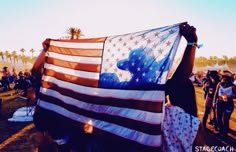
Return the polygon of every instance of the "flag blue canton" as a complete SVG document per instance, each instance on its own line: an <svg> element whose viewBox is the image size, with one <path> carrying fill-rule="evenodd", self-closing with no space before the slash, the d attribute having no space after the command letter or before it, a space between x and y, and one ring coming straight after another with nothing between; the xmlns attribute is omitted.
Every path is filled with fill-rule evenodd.
<svg viewBox="0 0 236 152"><path fill-rule="evenodd" d="M164 84L172 59L174 53L175 55L176 47L176 41L179 41L179 37L177 40L179 29L177 25L173 27L166 27L153 29L134 33L116 36L112 37L108 37L104 45L104 49L102 61L102 66L99 84L99 87L111 88L138 89L149 89L158 88L159 85Z"/></svg>

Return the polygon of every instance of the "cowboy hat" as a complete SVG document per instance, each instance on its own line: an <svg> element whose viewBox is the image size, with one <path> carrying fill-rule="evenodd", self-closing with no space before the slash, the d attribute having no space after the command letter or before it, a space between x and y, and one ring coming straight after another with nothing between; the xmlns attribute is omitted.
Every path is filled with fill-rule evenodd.
<svg viewBox="0 0 236 152"><path fill-rule="evenodd" d="M220 75L223 76L232 78L233 77L233 73L227 70L222 70L221 72L220 70Z"/></svg>

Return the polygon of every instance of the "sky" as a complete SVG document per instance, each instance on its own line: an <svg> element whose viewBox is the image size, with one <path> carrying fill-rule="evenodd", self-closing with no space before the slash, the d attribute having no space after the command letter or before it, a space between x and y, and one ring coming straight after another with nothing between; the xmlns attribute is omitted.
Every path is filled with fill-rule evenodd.
<svg viewBox="0 0 236 152"><path fill-rule="evenodd" d="M79 27L84 35L84 38L91 37L110 36L118 34L122 34L144 30L170 25L187 21L191 25L197 28L198 42L205 45L196 51L196 56L206 56L204 57L215 56L221 57L224 55L231 57L236 56L235 38L236 32L236 0L85 0L0 0L0 51L17 51L17 54L21 54L20 49L25 48L27 53L32 48L36 50L35 54L39 53L41 49L41 43L47 38L52 38L57 39L68 35L66 32L69 27Z"/></svg>

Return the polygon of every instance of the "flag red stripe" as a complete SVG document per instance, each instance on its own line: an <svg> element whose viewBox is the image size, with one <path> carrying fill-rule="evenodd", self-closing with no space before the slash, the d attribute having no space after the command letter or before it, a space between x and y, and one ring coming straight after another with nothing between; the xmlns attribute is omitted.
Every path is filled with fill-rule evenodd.
<svg viewBox="0 0 236 152"><path fill-rule="evenodd" d="M63 95L88 103L100 105L104 105L118 107L128 108L146 111L151 112L162 113L163 102L159 101L159 102L146 101L130 99L123 99L111 97L104 97L92 95L84 94L77 92L77 90L73 90L59 87L58 85L50 82L44 81L42 81L42 87L45 88L54 90L61 93Z"/></svg>
<svg viewBox="0 0 236 152"><path fill-rule="evenodd" d="M101 67L100 65L94 64L89 64L83 63L73 62L65 61L63 60L50 57L48 57L46 62L50 64L51 64L62 67L66 68L70 68L70 69L83 71L92 72L96 72L98 73L100 71Z"/></svg>
<svg viewBox="0 0 236 152"><path fill-rule="evenodd" d="M77 56L93 57L101 57L102 55L102 48L100 49L90 49L74 48L63 48L55 46L50 46L49 49L50 52L53 52L66 55Z"/></svg>
<svg viewBox="0 0 236 152"><path fill-rule="evenodd" d="M85 116L91 118L108 122L116 124L135 130L145 133L153 135L160 135L161 133L161 125L159 124L152 124L146 123L142 121L139 121L123 117L119 116L106 114L104 113L100 113L83 109L72 105L66 104L61 100L57 98L51 97L53 96L49 96L42 94L41 95L41 100L49 101L49 103L56 104L54 105L60 106L74 113Z"/></svg>
<svg viewBox="0 0 236 152"><path fill-rule="evenodd" d="M93 132L94 134L102 136L104 141L104 138L109 141L110 140L116 141L122 145L127 144L131 146L135 147L139 150L142 151L144 150L150 152L158 152L162 149L159 147L153 147L149 145L145 145L138 143L138 142L127 139L120 136L115 135L112 133L105 131L102 130L95 127L93 127ZM50 110L48 110L44 108L39 106L37 110L39 111L43 118L47 118L48 117L52 118L56 118L56 120L60 120L61 121L57 122L57 125L62 125L66 124L72 127L70 128L74 128L73 127L80 129L84 127L84 123L70 119L69 118L54 112ZM53 123L52 121L55 119L50 119L51 121L49 122Z"/></svg>
<svg viewBox="0 0 236 152"><path fill-rule="evenodd" d="M77 43L80 42L87 43L91 43L104 42L105 41L107 37L100 37L98 38L86 38L82 39L84 38L76 39L67 39L53 40L53 41L68 42L73 42Z"/></svg>
<svg viewBox="0 0 236 152"><path fill-rule="evenodd" d="M79 77L63 73L55 72L55 71L50 69L46 69L44 75L50 76L55 78L61 80L76 84L86 86L94 87L98 87L98 80L94 79L90 79L82 77Z"/></svg>
<svg viewBox="0 0 236 152"><path fill-rule="evenodd" d="M48 60L44 65L45 70L42 82L38 106L48 110L55 118L49 116L49 120L56 122L59 118L63 118L57 123L50 122L52 127L67 125L70 129L73 124L73 128L80 129L88 120L93 122L94 128L94 134L103 136L101 138L113 138L120 142L127 142L127 144L132 144L142 149L134 149L137 151L143 151L149 148L153 151L159 151L162 143L161 126L163 115L163 106L165 98L164 89L166 81L166 76L168 73L169 63L172 65L180 39L178 24L173 26L153 29L132 33L107 37L72 40L52 40L47 55ZM127 72L133 71L123 71L125 67L122 63L126 59L130 60L130 53L137 48L142 48L145 47L144 52L144 56L148 56L148 62L150 56L156 57L156 63L164 61L163 66L166 65L166 68L158 67L153 61L153 70L158 81L154 87L148 82L141 79L137 79L133 84L134 77L128 82L130 78ZM117 84L112 81L105 81L112 78L117 79ZM128 83L122 89L118 85L123 85L124 80ZM124 68L116 66L119 61ZM162 46L168 41L172 45ZM135 65L139 67L139 64L131 63L131 66ZM101 73L105 73L104 77L100 77ZM144 67L139 69L145 71ZM44 120L48 120L47 115ZM145 73L145 76L151 76Z"/></svg>

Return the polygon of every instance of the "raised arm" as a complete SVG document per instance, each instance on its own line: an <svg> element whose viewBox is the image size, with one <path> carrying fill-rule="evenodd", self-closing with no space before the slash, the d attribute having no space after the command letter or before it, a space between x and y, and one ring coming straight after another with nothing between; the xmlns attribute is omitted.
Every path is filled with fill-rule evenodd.
<svg viewBox="0 0 236 152"><path fill-rule="evenodd" d="M188 113L192 115L197 116L197 110L194 87L192 83L189 78L192 72L194 62L196 46L189 45L187 44L186 48L185 49L183 57L180 63L171 79L168 80L166 86L166 95L168 95L170 100L170 103L173 105L178 106L185 110ZM193 26L191 26L185 23L180 26L180 31L188 43L193 43L197 43L198 37L197 39L196 30Z"/></svg>
<svg viewBox="0 0 236 152"><path fill-rule="evenodd" d="M44 66L43 68L45 59L47 49L48 49L50 43L50 39L46 39L42 44L43 48L43 50L37 58L34 63L31 71L32 75L36 80L36 81L40 81L42 77Z"/></svg>
<svg viewBox="0 0 236 152"><path fill-rule="evenodd" d="M172 78L173 79L178 82L182 84L186 82L187 78L188 80L192 72L193 68L194 61L196 48L197 48L197 44L198 38L196 34L196 28L186 23L180 25L180 31L181 35L185 38L187 42L187 46L186 46L182 60Z"/></svg>

